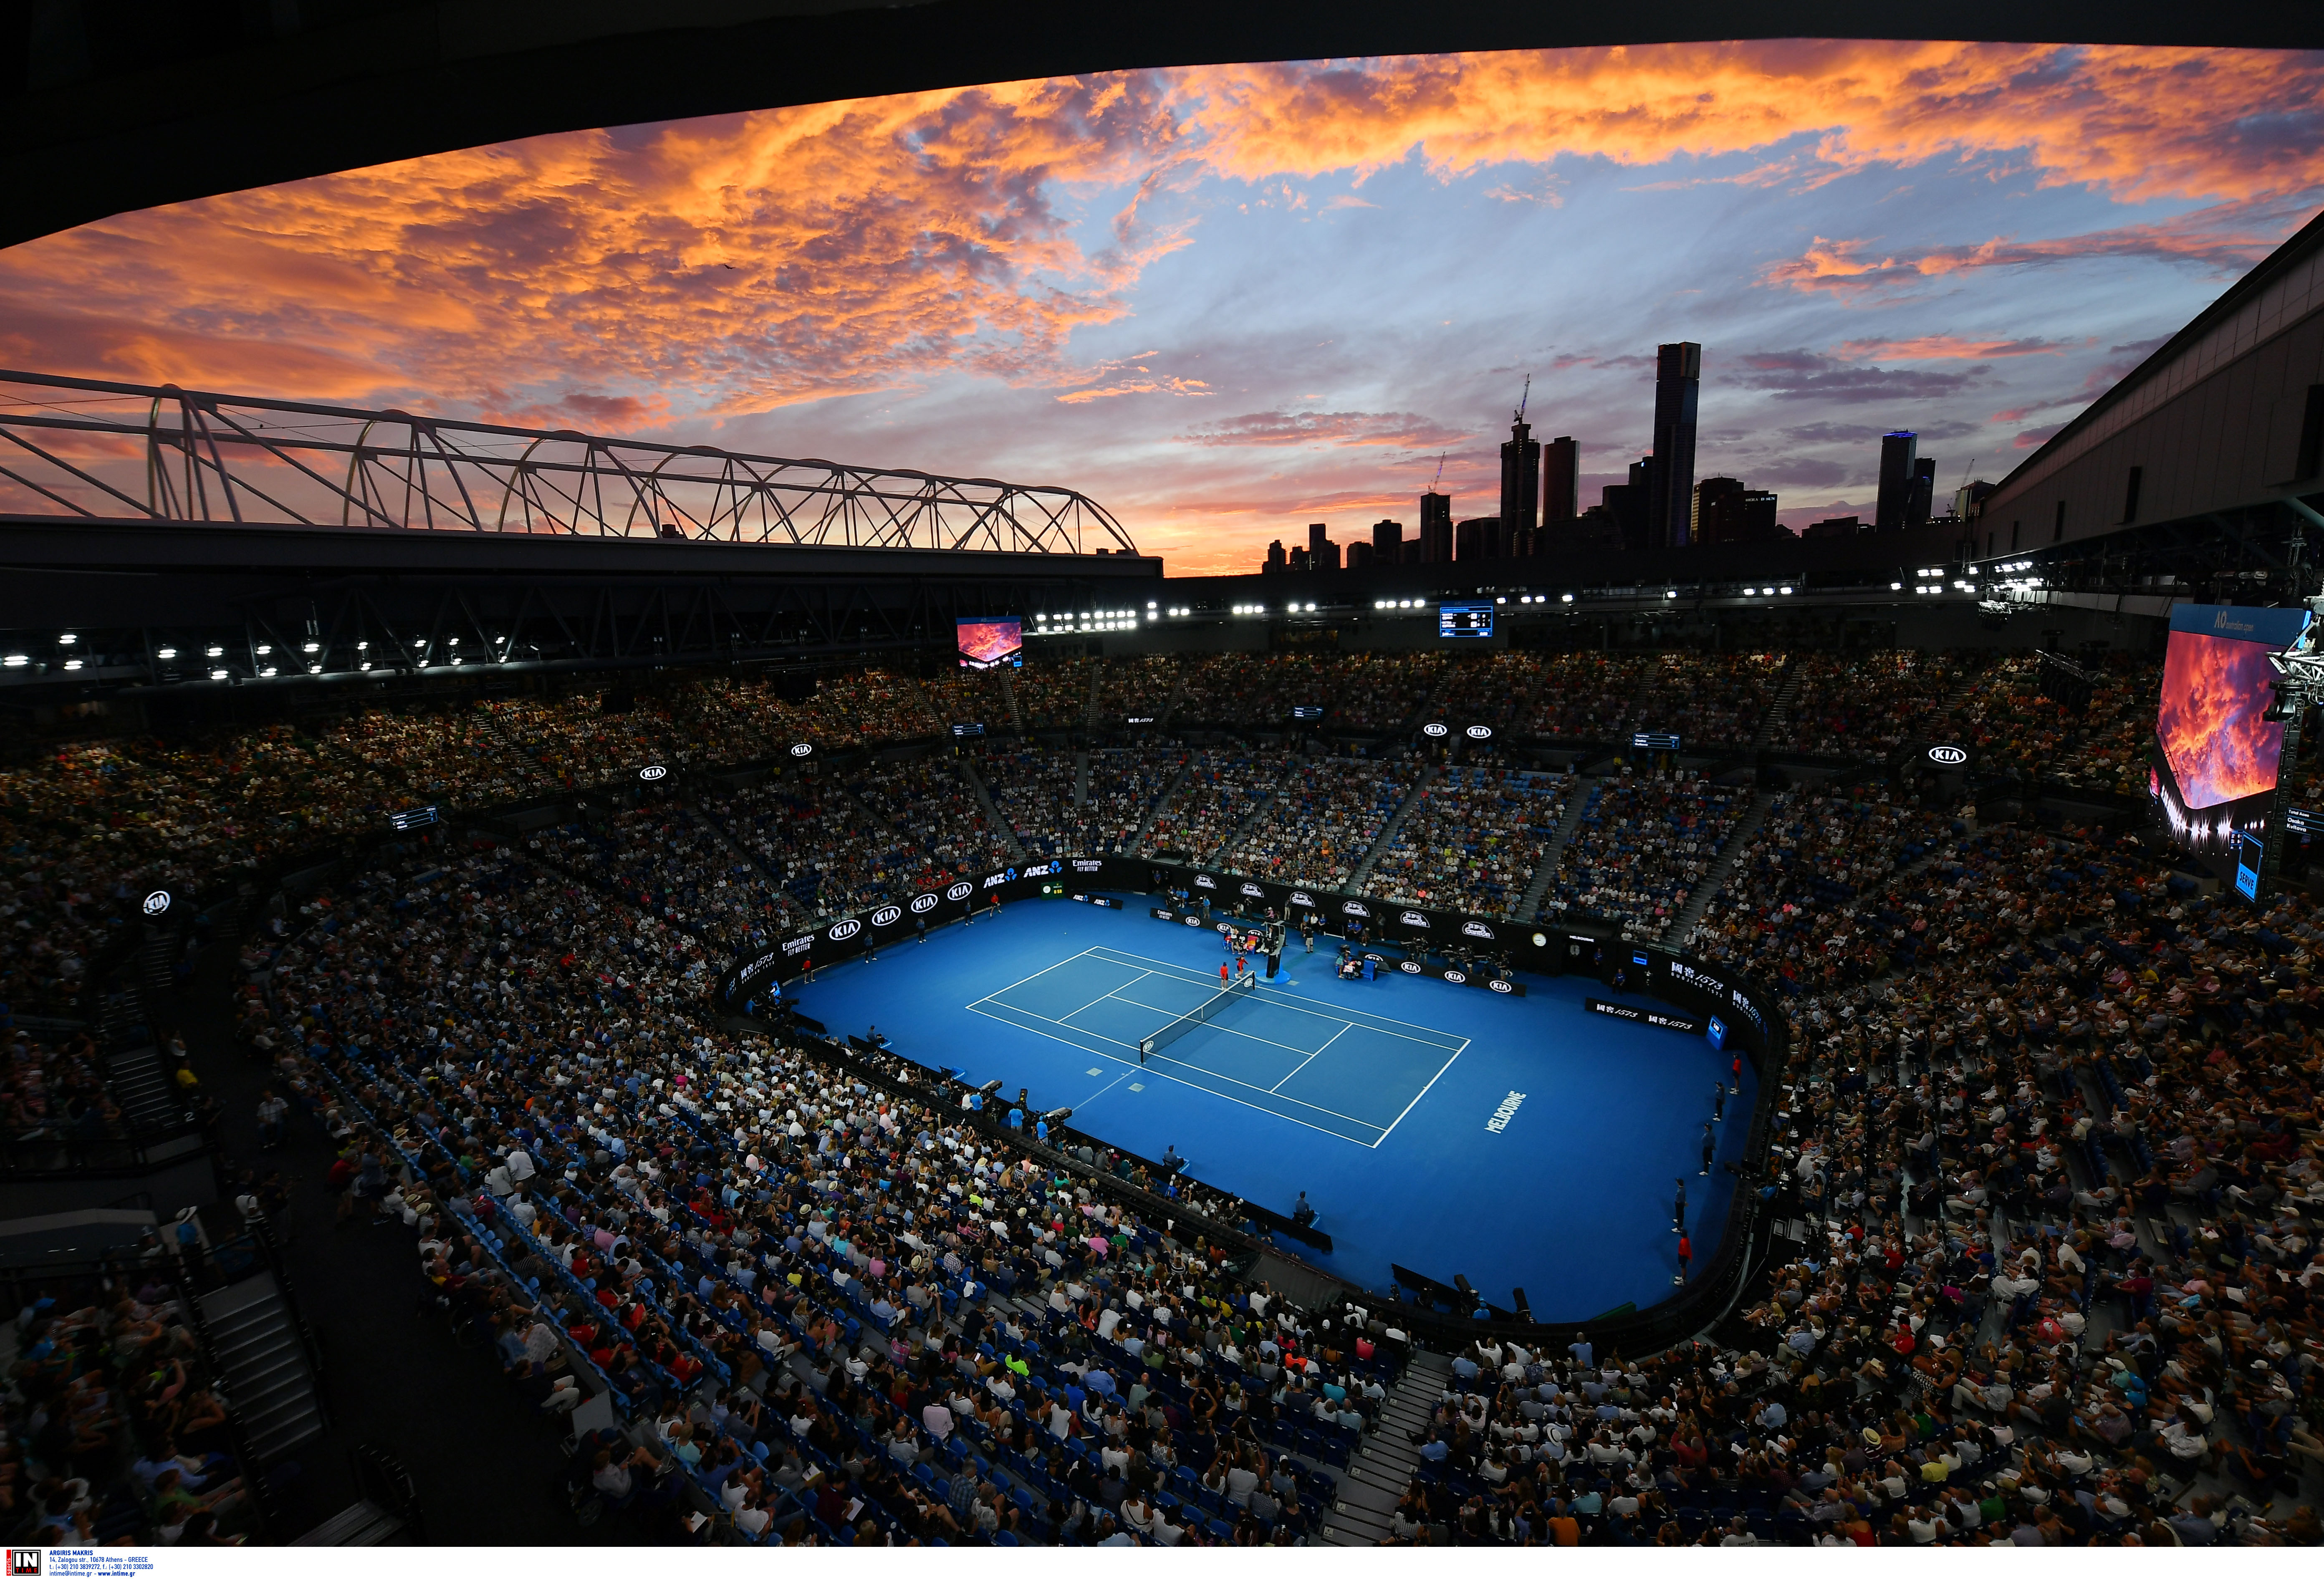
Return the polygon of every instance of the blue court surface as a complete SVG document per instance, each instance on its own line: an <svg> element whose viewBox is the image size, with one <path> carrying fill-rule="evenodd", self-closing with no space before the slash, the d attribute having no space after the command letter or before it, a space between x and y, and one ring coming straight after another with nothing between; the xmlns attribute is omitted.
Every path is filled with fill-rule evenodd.
<svg viewBox="0 0 2324 1579"><path fill-rule="evenodd" d="M1140 1060L1139 1043L1217 995L1223 949L1217 934L1153 920L1134 896L1118 911L1061 900L1034 900L827 970L792 994L801 1010L839 1034L878 1029L898 1054L969 1080L1028 1088L1036 1109L1073 1108L1072 1127L1152 1159L1174 1144L1198 1179L1286 1214L1304 1189L1336 1245L1332 1254L1286 1247L1342 1278L1385 1289L1392 1260L1447 1283L1459 1272L1499 1306L1521 1287L1540 1320L1587 1319L1628 1302L1643 1307L1668 1297L1677 1265L1673 1185L1683 1177L1696 1268L1712 1254L1734 1182L1722 1169L1698 1173L1713 1087L1730 1063L1701 1038L1589 1013L1582 1000L1609 994L1592 979L1526 977L1524 999L1391 972L1370 983L1336 978L1333 943L1284 956L1284 971ZM1721 1158L1739 1154L1755 1088L1749 1065L1718 1132Z"/></svg>

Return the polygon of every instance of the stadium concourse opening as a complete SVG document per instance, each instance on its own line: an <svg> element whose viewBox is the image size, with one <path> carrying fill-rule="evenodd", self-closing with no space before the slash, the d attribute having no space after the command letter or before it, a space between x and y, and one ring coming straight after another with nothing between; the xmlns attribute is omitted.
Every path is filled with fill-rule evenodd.
<svg viewBox="0 0 2324 1579"><path fill-rule="evenodd" d="M1674 1181L1684 1177L1694 1256L1711 1256L1734 1181L1724 1167L1702 1176L1703 1131L1732 1060L1701 1037L1588 1011L1591 996L1649 1006L1587 979L1534 977L1521 998L1392 972L1342 980L1331 938L1305 954L1295 933L1281 973L1140 1063L1140 1041L1218 993L1221 934L1154 921L1134 899L1119 910L1039 899L830 968L791 990L798 1008L837 1033L877 1028L890 1051L1014 1101L1022 1088L1032 1113L1070 1108L1073 1129L1149 1160L1175 1152L1201 1182L1285 1215L1304 1192L1333 1248L1287 1247L1326 1270L1385 1293L1399 1263L1450 1286L1458 1274L1503 1308L1522 1288L1536 1318L1563 1322L1669 1298L1677 1270ZM1718 1133L1721 1159L1739 1155L1757 1090L1748 1058L1743 1094L1728 1101Z"/></svg>

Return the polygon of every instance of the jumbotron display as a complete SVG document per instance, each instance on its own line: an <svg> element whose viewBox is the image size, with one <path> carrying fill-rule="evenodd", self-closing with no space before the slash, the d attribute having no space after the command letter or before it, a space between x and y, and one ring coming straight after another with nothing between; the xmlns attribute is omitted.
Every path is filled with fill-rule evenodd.
<svg viewBox="0 0 2324 1579"><path fill-rule="evenodd" d="M2283 722L2266 716L2274 694L2269 656L2296 640L2310 616L2302 610L2187 605L2173 611L2163 677L2149 790L2157 817L2174 843L2193 853L2233 856L2244 831L2265 838L2265 820L2277 780L2283 737Z"/></svg>
<svg viewBox="0 0 2324 1579"><path fill-rule="evenodd" d="M1022 667L1022 621L1014 617L956 621L956 644L960 667L972 669Z"/></svg>

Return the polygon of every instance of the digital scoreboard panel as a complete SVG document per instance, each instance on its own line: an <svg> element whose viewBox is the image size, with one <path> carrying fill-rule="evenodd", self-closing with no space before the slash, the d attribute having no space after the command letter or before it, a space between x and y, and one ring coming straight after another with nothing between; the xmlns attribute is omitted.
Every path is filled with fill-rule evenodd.
<svg viewBox="0 0 2324 1579"><path fill-rule="evenodd" d="M1448 603L1439 605L1439 636L1445 639L1470 638L1490 638L1494 633L1494 605L1489 602Z"/></svg>

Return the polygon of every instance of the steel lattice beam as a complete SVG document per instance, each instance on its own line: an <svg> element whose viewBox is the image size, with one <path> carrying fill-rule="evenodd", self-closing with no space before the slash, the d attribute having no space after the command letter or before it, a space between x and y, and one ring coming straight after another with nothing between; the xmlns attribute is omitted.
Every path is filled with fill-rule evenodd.
<svg viewBox="0 0 2324 1579"><path fill-rule="evenodd" d="M124 505L151 520L700 540L724 542L1075 555L1093 549L1137 554L1131 537L1102 506L1069 489L686 447L202 392L0 370L0 512L118 518Z"/></svg>

